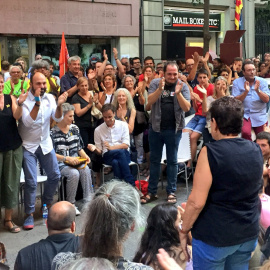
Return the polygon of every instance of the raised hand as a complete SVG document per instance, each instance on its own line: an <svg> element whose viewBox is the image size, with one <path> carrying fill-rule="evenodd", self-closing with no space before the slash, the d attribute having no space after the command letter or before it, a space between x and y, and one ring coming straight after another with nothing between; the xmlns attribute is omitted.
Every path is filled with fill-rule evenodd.
<svg viewBox="0 0 270 270"><path fill-rule="evenodd" d="M118 112L118 114L120 119L124 120L124 115L125 117L124 112L122 107L119 103Z"/></svg>
<svg viewBox="0 0 270 270"><path fill-rule="evenodd" d="M106 89L102 81L100 84L100 85L104 92L106 93Z"/></svg>
<svg viewBox="0 0 270 270"><path fill-rule="evenodd" d="M254 87L255 91L258 91L260 86L260 82L261 81L257 80L256 79Z"/></svg>
<svg viewBox="0 0 270 270"><path fill-rule="evenodd" d="M202 103L202 100L199 96L199 95L193 92L191 94L191 99L196 101Z"/></svg>
<svg viewBox="0 0 270 270"><path fill-rule="evenodd" d="M14 91L14 82L13 84L12 80L10 80L11 90L10 95L12 95Z"/></svg>
<svg viewBox="0 0 270 270"><path fill-rule="evenodd" d="M179 79L178 81L175 88L175 94L179 94L181 91L183 87L183 82L180 83Z"/></svg>
<svg viewBox="0 0 270 270"><path fill-rule="evenodd" d="M108 57L106 53L106 50L104 48L103 52L104 62L105 60L108 61Z"/></svg>
<svg viewBox="0 0 270 270"><path fill-rule="evenodd" d="M144 81L147 83L149 79L147 75L145 73L144 77Z"/></svg>
<svg viewBox="0 0 270 270"><path fill-rule="evenodd" d="M24 92L26 91L22 88L21 93L18 99L18 104L20 104L21 105L26 99L28 95L29 91Z"/></svg>
<svg viewBox="0 0 270 270"><path fill-rule="evenodd" d="M63 94L58 97L58 100L57 105L60 106L64 103L66 102L68 95L67 91L66 93L65 91Z"/></svg>
<svg viewBox="0 0 270 270"><path fill-rule="evenodd" d="M245 91L248 92L250 91L250 85L248 81L245 81L244 86Z"/></svg>
<svg viewBox="0 0 270 270"><path fill-rule="evenodd" d="M195 63L198 63L200 59L200 57L198 53L199 52L194 52L193 57Z"/></svg>
<svg viewBox="0 0 270 270"><path fill-rule="evenodd" d="M116 59L118 59L118 52L116 48L113 48L113 52L115 60Z"/></svg>
<svg viewBox="0 0 270 270"><path fill-rule="evenodd" d="M165 82L165 78L163 77L159 82L159 89L160 91L164 90Z"/></svg>
<svg viewBox="0 0 270 270"><path fill-rule="evenodd" d="M210 52L206 52L205 56L203 57L202 55L201 59L204 63L208 62L210 54L208 53Z"/></svg>

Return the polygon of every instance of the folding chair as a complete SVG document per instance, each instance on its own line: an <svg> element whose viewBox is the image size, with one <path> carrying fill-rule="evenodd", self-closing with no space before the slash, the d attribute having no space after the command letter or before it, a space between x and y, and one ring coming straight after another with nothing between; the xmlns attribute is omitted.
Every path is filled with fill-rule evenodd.
<svg viewBox="0 0 270 270"><path fill-rule="evenodd" d="M129 163L129 167L133 166L137 166L137 179L139 182L140 191L141 189L140 174L139 166L138 163L132 161ZM101 180L103 184L104 182L104 169L107 168L112 168L112 166L106 164L102 164L101 175L102 173L102 178Z"/></svg>
<svg viewBox="0 0 270 270"><path fill-rule="evenodd" d="M44 176L40 174L39 165L37 165L37 185L41 186L40 187L41 202L42 202L43 188L44 182L47 181L47 176ZM23 170L22 168L21 172L20 181L19 201L18 208L20 203L21 205L24 203L23 196L24 187L25 181L25 176Z"/></svg>
<svg viewBox="0 0 270 270"><path fill-rule="evenodd" d="M191 155L190 141L190 137L188 132L183 132L182 135L179 145L177 155L177 164L183 163L185 167L185 175L187 194L187 199L188 197L189 192L188 189L188 182L187 169L186 162L191 161ZM164 144L163 148L161 162L161 164L166 164L165 160L167 159L166 156L166 147ZM191 163L192 173L193 175L193 168L192 161ZM163 176L162 179L162 190L163 188Z"/></svg>

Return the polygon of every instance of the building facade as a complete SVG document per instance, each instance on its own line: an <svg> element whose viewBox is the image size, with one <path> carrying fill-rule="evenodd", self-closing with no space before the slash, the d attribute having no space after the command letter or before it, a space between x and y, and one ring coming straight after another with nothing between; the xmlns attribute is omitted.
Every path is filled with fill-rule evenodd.
<svg viewBox="0 0 270 270"><path fill-rule="evenodd" d="M40 53L46 58L51 59L57 66L59 57L62 31L64 32L70 56L75 55L80 55L82 59L82 64L86 66L91 56L95 55L101 58L104 49L106 49L109 59L113 61L112 48L116 47L121 55L132 57L139 55L139 22L140 0L22 0L10 0L0 7L0 33L1 59L6 59L12 64L18 56L24 56L30 65L34 59L35 53Z"/></svg>
<svg viewBox="0 0 270 270"><path fill-rule="evenodd" d="M143 56L152 55L156 61L167 58L185 58L184 52L185 46L192 47L203 47L203 32L202 28L203 22L203 5L193 5L191 0L144 0L143 5L143 22L142 26L143 40ZM223 41L227 30L235 30L234 20L235 16L235 0L210 0L210 26L209 28L211 37L210 44L210 50L213 55L220 55L220 45ZM255 52L254 29L254 0L244 1L243 17L244 19L244 28L246 32L244 36L244 41L243 56L248 57L254 56Z"/></svg>

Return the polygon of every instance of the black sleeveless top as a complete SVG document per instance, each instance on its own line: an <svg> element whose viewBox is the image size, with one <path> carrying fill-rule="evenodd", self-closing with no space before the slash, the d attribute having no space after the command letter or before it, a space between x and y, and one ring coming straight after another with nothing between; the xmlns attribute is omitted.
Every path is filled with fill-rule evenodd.
<svg viewBox="0 0 270 270"><path fill-rule="evenodd" d="M21 137L20 136L18 132L16 121L13 116L12 109L12 100L10 96L11 95L4 95L4 106L3 110L0 110L0 151L3 152L17 149L22 143Z"/></svg>
<svg viewBox="0 0 270 270"><path fill-rule="evenodd" d="M259 146L253 142L240 138L223 139L207 145L207 151L208 159L213 180L205 206L194 224L192 231L192 236L196 239L216 247L223 247L237 245L257 238L259 230L260 203L258 194L262 186L263 157Z"/></svg>
<svg viewBox="0 0 270 270"><path fill-rule="evenodd" d="M127 123L128 123L131 115L131 111L132 110L128 109L127 110L125 117L124 117ZM122 121L117 115L117 111L115 114L115 119L118 120Z"/></svg>

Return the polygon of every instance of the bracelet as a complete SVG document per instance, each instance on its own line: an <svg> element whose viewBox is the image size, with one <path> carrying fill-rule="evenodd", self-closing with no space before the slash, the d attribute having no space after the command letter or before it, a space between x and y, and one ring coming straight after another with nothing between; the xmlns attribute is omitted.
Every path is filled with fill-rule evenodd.
<svg viewBox="0 0 270 270"><path fill-rule="evenodd" d="M233 72L238 72L234 70Z"/></svg>
<svg viewBox="0 0 270 270"><path fill-rule="evenodd" d="M115 58L115 61L119 60L117 59L119 58Z"/></svg>
<svg viewBox="0 0 270 270"><path fill-rule="evenodd" d="M35 95L34 99L35 97L35 101L39 102L40 101L40 97L36 97Z"/></svg>
<svg viewBox="0 0 270 270"><path fill-rule="evenodd" d="M97 105L100 103L98 102L94 103Z"/></svg>
<svg viewBox="0 0 270 270"><path fill-rule="evenodd" d="M66 162L66 156L64 156L63 161L64 162Z"/></svg>
<svg viewBox="0 0 270 270"><path fill-rule="evenodd" d="M35 106L40 107L40 104L35 103Z"/></svg>
<svg viewBox="0 0 270 270"><path fill-rule="evenodd" d="M23 104L23 101L20 105L19 100L17 103L20 108Z"/></svg>

